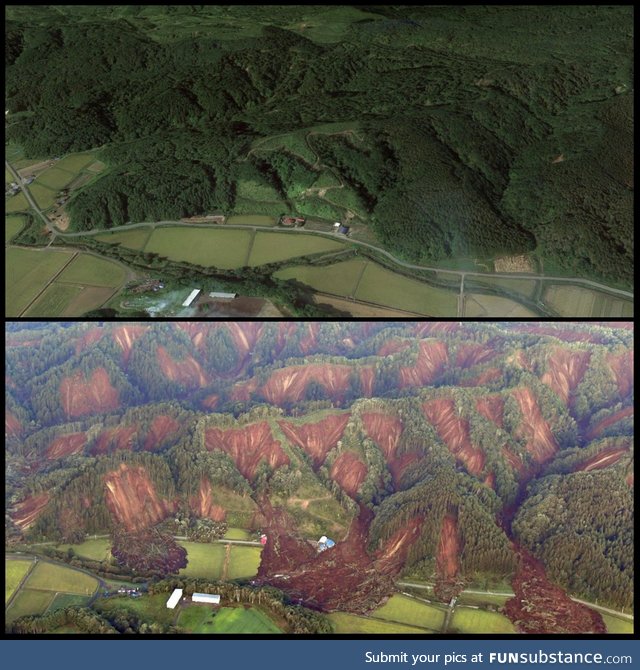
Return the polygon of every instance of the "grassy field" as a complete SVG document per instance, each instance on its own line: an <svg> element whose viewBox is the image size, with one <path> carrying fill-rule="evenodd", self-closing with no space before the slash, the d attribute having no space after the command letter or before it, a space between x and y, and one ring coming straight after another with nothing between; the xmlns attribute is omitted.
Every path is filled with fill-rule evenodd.
<svg viewBox="0 0 640 670"><path fill-rule="evenodd" d="M84 606L89 602L89 597L85 596L62 593L58 593L50 604L47 611L50 612L72 606Z"/></svg>
<svg viewBox="0 0 640 670"><path fill-rule="evenodd" d="M206 544L184 541L178 543L187 550L188 565L181 570L179 574L194 577L208 577L214 579L221 579L226 549L223 544Z"/></svg>
<svg viewBox="0 0 640 670"><path fill-rule="evenodd" d="M352 259L331 265L319 267L309 266L297 266L285 268L275 273L275 277L281 279L293 279L305 284L319 291L341 296L350 296L355 289L367 261L356 259Z"/></svg>
<svg viewBox="0 0 640 670"><path fill-rule="evenodd" d="M6 202L5 207L5 211L8 213L27 210L29 209L29 205L24 194L20 191L19 193L9 198Z"/></svg>
<svg viewBox="0 0 640 670"><path fill-rule="evenodd" d="M66 551L71 547L76 555L98 561L111 559L111 541L107 538L86 539L83 543L73 545L65 544L58 545L55 549L62 551Z"/></svg>
<svg viewBox="0 0 640 670"><path fill-rule="evenodd" d="M48 286L33 304L25 313L24 316L42 317L59 316L64 315L68 305L80 296L83 292L83 287L54 282Z"/></svg>
<svg viewBox="0 0 640 670"><path fill-rule="evenodd" d="M43 185L57 191L61 189L75 179L75 174L62 169L56 166L48 169L38 176L35 182L35 184Z"/></svg>
<svg viewBox="0 0 640 670"><path fill-rule="evenodd" d="M22 616L44 613L49 606L54 597L54 592L48 591L34 590L23 588L16 596L11 605L6 612L5 616L8 623Z"/></svg>
<svg viewBox="0 0 640 670"><path fill-rule="evenodd" d="M534 294L538 282L534 280L524 279L490 278L492 277L483 278L475 277L471 278L467 277L465 281L465 289L469 283L469 288L472 286L483 286L498 287L514 293L519 294L530 299Z"/></svg>
<svg viewBox="0 0 640 670"><path fill-rule="evenodd" d="M250 200L257 201L277 201L281 199L276 189L264 182L260 182L249 180L241 180L237 182L237 196Z"/></svg>
<svg viewBox="0 0 640 670"><path fill-rule="evenodd" d="M383 606L372 612L370 616L376 618L403 624L417 626L439 632L444 624L445 614L444 610L402 595L396 594L391 597Z"/></svg>
<svg viewBox="0 0 640 670"><path fill-rule="evenodd" d="M61 282L81 284L87 284L95 286L110 287L116 287L120 285L124 282L126 275L126 271L118 264L109 260L103 259L87 254L79 254L64 270L57 279L56 281Z"/></svg>
<svg viewBox="0 0 640 670"><path fill-rule="evenodd" d="M342 312L346 312L356 317L373 317L377 316L384 317L406 317L410 315L406 312L395 310L390 308L373 306L335 297L330 297L323 295L315 295L313 301L317 304L327 304Z"/></svg>
<svg viewBox="0 0 640 670"><path fill-rule="evenodd" d="M263 233L257 232L251 252L248 265L253 267L264 264L301 256L323 252L337 251L343 248L343 244L334 240L322 238L318 236L293 233Z"/></svg>
<svg viewBox="0 0 640 670"><path fill-rule="evenodd" d="M265 613L255 608L247 609L243 607L224 607L215 612L209 607L205 607L193 605L181 611L177 624L194 633L254 633L259 634L278 633L282 632Z"/></svg>
<svg viewBox="0 0 640 670"><path fill-rule="evenodd" d="M260 226L271 227L277 224L277 217L260 215L235 215L227 218L225 223L232 225L241 225Z"/></svg>
<svg viewBox="0 0 640 670"><path fill-rule="evenodd" d="M23 560L5 559L5 604L9 600L25 575L26 575L33 565L33 562L28 560Z"/></svg>
<svg viewBox="0 0 640 670"><path fill-rule="evenodd" d="M252 233L252 231L215 229L199 229L187 227L170 226L155 229L145 248L145 252L156 253L172 260L189 262L207 267L213 266L225 269L242 267L245 263L246 256Z"/></svg>
<svg viewBox="0 0 640 670"><path fill-rule="evenodd" d="M75 173L79 172L83 168L96 160L96 156L93 154L70 154L56 163L56 167Z"/></svg>
<svg viewBox="0 0 640 670"><path fill-rule="evenodd" d="M405 634L424 634L430 632L425 629L393 622L370 618L339 612L334 612L327 615L334 628L334 632L338 634L349 634L353 633L378 634L392 633Z"/></svg>
<svg viewBox="0 0 640 670"><path fill-rule="evenodd" d="M28 589L37 589L86 595L92 595L99 584L96 579L80 571L62 566L40 561L32 571L25 585Z"/></svg>
<svg viewBox="0 0 640 670"><path fill-rule="evenodd" d="M38 294L46 283L62 269L73 257L73 252L53 250L35 250L10 247L6 249L5 258L6 316L18 316Z"/></svg>
<svg viewBox="0 0 640 670"><path fill-rule="evenodd" d="M457 601L457 605L473 605L494 604L500 606L504 605L505 602L513 596L509 595L504 595L504 596L488 594L479 594L461 593Z"/></svg>
<svg viewBox="0 0 640 670"><path fill-rule="evenodd" d="M515 633L516 631L512 623L504 616L495 612L490 612L478 609L473 609L462 607L456 607L447 632L454 633Z"/></svg>
<svg viewBox="0 0 640 670"><path fill-rule="evenodd" d="M264 153L282 148L293 154L297 155L310 165L313 165L316 161L316 156L309 148L305 140L305 131L300 131L280 136L274 136L269 138L264 141L259 140L255 142L254 147L258 153Z"/></svg>
<svg viewBox="0 0 640 670"><path fill-rule="evenodd" d="M30 192L37 204L42 209L46 209L52 206L55 202L57 198L57 191L35 182L28 186Z"/></svg>
<svg viewBox="0 0 640 670"><path fill-rule="evenodd" d="M228 567L227 578L232 579L250 578L256 576L261 560L262 547L256 547L237 545L232 545Z"/></svg>
<svg viewBox="0 0 640 670"><path fill-rule="evenodd" d="M142 250L146 243L151 231L145 228L141 228L123 232L115 233L105 233L100 235L96 235L93 239L112 244L120 244L124 247L136 250Z"/></svg>
<svg viewBox="0 0 640 670"><path fill-rule="evenodd" d="M25 217L18 215L14 215L5 217L5 242L7 242L16 235L22 228L26 220Z"/></svg>
<svg viewBox="0 0 640 670"><path fill-rule="evenodd" d="M570 285L549 285L544 292L544 301L561 316L582 317L628 317L633 316L633 302L626 300L620 299L601 292Z"/></svg>
<svg viewBox="0 0 640 670"><path fill-rule="evenodd" d="M489 316L494 317L522 317L537 316L536 313L526 308L515 301L505 298L495 296L465 293L465 305L464 316L469 317Z"/></svg>
<svg viewBox="0 0 640 670"><path fill-rule="evenodd" d="M432 287L427 284L394 273L374 263L369 263L365 270L354 298L400 309L411 311L430 316L455 316L457 312L457 296L455 292Z"/></svg>
<svg viewBox="0 0 640 670"><path fill-rule="evenodd" d="M630 634L634 632L634 626L632 621L624 620L617 617L602 613L601 614L606 625L608 633L615 633Z"/></svg>
<svg viewBox="0 0 640 670"><path fill-rule="evenodd" d="M169 594L165 593L150 595L144 595L138 598L122 597L116 597L96 600L94 605L96 609L109 613L114 612L120 609L127 609L136 612L143 621L151 623L156 622L167 625L172 625L175 615L175 610L171 610L166 607L166 604Z"/></svg>
<svg viewBox="0 0 640 670"><path fill-rule="evenodd" d="M240 540L246 540L255 539L256 535L252 534L248 531L244 529L240 528L228 528L224 536L225 539Z"/></svg>

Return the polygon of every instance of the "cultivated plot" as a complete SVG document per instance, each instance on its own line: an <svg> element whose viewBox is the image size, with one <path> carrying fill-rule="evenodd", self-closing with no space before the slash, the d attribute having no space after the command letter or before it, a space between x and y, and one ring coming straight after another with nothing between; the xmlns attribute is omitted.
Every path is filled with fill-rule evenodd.
<svg viewBox="0 0 640 670"><path fill-rule="evenodd" d="M281 279L293 279L321 292L341 296L351 296L354 292L365 267L367 261L359 259L353 259L326 266L296 266L284 268L275 273L275 277Z"/></svg>
<svg viewBox="0 0 640 670"><path fill-rule="evenodd" d="M301 233L267 233L258 232L255 237L248 264L252 267L302 256L324 252L336 251L345 247L342 243L331 239L326 239L318 236Z"/></svg>

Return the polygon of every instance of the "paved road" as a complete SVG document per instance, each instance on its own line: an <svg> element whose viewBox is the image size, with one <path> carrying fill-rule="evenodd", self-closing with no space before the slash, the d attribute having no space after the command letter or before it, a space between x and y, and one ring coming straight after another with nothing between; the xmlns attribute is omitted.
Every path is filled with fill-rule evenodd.
<svg viewBox="0 0 640 670"><path fill-rule="evenodd" d="M48 230L54 235L56 234L52 223L42 212L38 206L26 185L22 183L22 179L14 168L10 164L6 159L5 162L6 168L11 172L15 179L16 183L21 184L21 189L25 196L31 207L43 221L47 227Z"/></svg>

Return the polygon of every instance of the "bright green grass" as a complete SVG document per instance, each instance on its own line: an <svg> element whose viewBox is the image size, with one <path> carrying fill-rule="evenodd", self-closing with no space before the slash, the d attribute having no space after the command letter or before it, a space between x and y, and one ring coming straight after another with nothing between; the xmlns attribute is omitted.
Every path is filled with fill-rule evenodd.
<svg viewBox="0 0 640 670"><path fill-rule="evenodd" d="M23 588L16 596L6 613L6 618L7 622L12 621L22 616L28 615L41 614L45 612L54 597L54 593L50 591L42 591Z"/></svg>
<svg viewBox="0 0 640 670"><path fill-rule="evenodd" d="M275 273L275 277L281 279L294 279L319 291L341 296L350 296L355 289L359 278L367 261L356 259L351 259L326 266L319 267L309 266L296 266L284 268Z"/></svg>
<svg viewBox="0 0 640 670"><path fill-rule="evenodd" d="M340 182L334 174L334 173L329 170L323 170L315 181L312 185L313 188L323 189L321 188L340 187Z"/></svg>
<svg viewBox="0 0 640 670"><path fill-rule="evenodd" d="M206 618L201 630L193 631L195 632L226 633L252 633L257 634L280 633L282 632L268 616L261 611L255 608L247 609L243 607L236 607L232 608L224 607L219 609L213 620L213 625L206 625Z"/></svg>
<svg viewBox="0 0 640 670"><path fill-rule="evenodd" d="M65 269L57 279L58 282L63 282L94 285L95 286L116 287L120 285L124 282L126 275L126 271L119 265L111 261L86 254L79 254Z"/></svg>
<svg viewBox="0 0 640 670"><path fill-rule="evenodd" d="M431 316L451 316L457 314L457 296L454 292L432 287L427 284L394 273L373 263L369 263L364 273L355 296L357 299Z"/></svg>
<svg viewBox="0 0 640 670"><path fill-rule="evenodd" d="M49 606L47 611L50 612L72 606L85 606L89 600L89 597L85 596L62 593L58 593Z"/></svg>
<svg viewBox="0 0 640 670"><path fill-rule="evenodd" d="M11 247L6 249L5 256L6 316L18 316L36 296L40 293L47 282L60 271L63 266L68 263L73 254L71 252L54 250L34 250Z"/></svg>
<svg viewBox="0 0 640 670"><path fill-rule="evenodd" d="M19 211L23 211L29 209L29 205L24 194L21 190L20 192L6 200L5 211L8 213Z"/></svg>
<svg viewBox="0 0 640 670"><path fill-rule="evenodd" d="M207 544L184 541L178 543L187 550L188 565L181 570L179 574L194 577L208 577L212 579L221 579L226 549L224 545L219 543L211 544Z"/></svg>
<svg viewBox="0 0 640 670"><path fill-rule="evenodd" d="M634 632L634 626L632 621L624 620L614 616L603 613L601 614L609 633L615 633L630 634Z"/></svg>
<svg viewBox="0 0 640 670"><path fill-rule="evenodd" d="M5 562L5 604L13 594L23 578L33 565L33 562L28 560L6 559Z"/></svg>
<svg viewBox="0 0 640 670"><path fill-rule="evenodd" d="M107 538L97 538L95 539L89 539L79 544L70 545L68 544L62 544L55 547L60 551L66 551L71 547L76 555L96 561L111 560L111 541Z"/></svg>
<svg viewBox="0 0 640 670"><path fill-rule="evenodd" d="M248 540L255 539L255 534L250 534L247 530L240 528L228 528L224 536L225 539L238 540Z"/></svg>
<svg viewBox="0 0 640 670"><path fill-rule="evenodd" d="M87 595L93 594L98 586L97 579L75 569L40 561L33 570L27 580L25 586L30 589L38 589Z"/></svg>
<svg viewBox="0 0 640 670"><path fill-rule="evenodd" d="M277 224L277 217L260 215L234 215L236 216L231 216L226 219L226 223L232 225L241 225L260 226L271 227Z"/></svg>
<svg viewBox="0 0 640 670"><path fill-rule="evenodd" d="M78 297L84 290L82 287L52 282L43 292L24 314L25 317L45 317L60 316L64 315L65 311L72 301Z"/></svg>
<svg viewBox="0 0 640 670"><path fill-rule="evenodd" d="M15 236L22 228L26 221L25 217L17 215L7 216L5 219L5 242L7 242Z"/></svg>
<svg viewBox="0 0 640 670"><path fill-rule="evenodd" d="M70 154L56 163L56 167L64 169L75 174L81 170L82 168L95 160L95 154Z"/></svg>
<svg viewBox="0 0 640 670"><path fill-rule="evenodd" d="M216 229L201 229L186 227L169 226L155 229L145 248L145 252L156 253L172 260L183 261L207 267L213 266L224 269L241 268L245 263L248 247L253 231Z"/></svg>
<svg viewBox="0 0 640 670"><path fill-rule="evenodd" d="M94 236L94 239L111 244L120 244L124 247L136 250L141 250L144 246L150 234L150 230L144 228L127 231L112 233L106 233Z"/></svg>
<svg viewBox="0 0 640 670"><path fill-rule="evenodd" d="M34 183L49 187L56 190L59 190L71 182L75 178L76 174L57 168L59 167L53 167L48 169L39 175Z"/></svg>
<svg viewBox="0 0 640 670"><path fill-rule="evenodd" d="M257 201L273 201L280 200L280 197L277 191L267 183L248 180L241 180L237 182L237 195L246 199Z"/></svg>
<svg viewBox="0 0 640 670"><path fill-rule="evenodd" d="M424 634L430 632L425 629L393 622L370 618L339 612L334 612L327 615L334 627L334 632L338 634L362 633L379 634L391 633L406 634Z"/></svg>
<svg viewBox="0 0 640 670"><path fill-rule="evenodd" d="M177 624L180 628L189 633L206 633L213 632L213 628L216 615L216 610L209 606L194 604L181 609L177 620Z"/></svg>
<svg viewBox="0 0 640 670"><path fill-rule="evenodd" d="M396 594L391 597L383 606L371 613L372 617L395 622L427 628L439 632L444 624L445 615L445 611L417 600L412 599L402 595Z"/></svg>
<svg viewBox="0 0 640 670"><path fill-rule="evenodd" d="M237 545L232 545L227 574L227 579L237 579L254 577L257 574L261 559L262 547L256 547Z"/></svg>
<svg viewBox="0 0 640 670"><path fill-rule="evenodd" d="M513 625L509 619L501 614L494 612L490 612L478 609L471 609L463 607L456 607L447 632L462 633L515 633L516 631Z"/></svg>
<svg viewBox="0 0 640 670"><path fill-rule="evenodd" d="M115 597L104 599L97 599L94 605L98 611L103 611L106 613L113 613L120 609L132 610L138 614L143 621L148 622L157 622L166 625L172 625L176 611L166 608L166 603L169 597L170 593L160 593L152 595L144 595L138 598L124 597Z"/></svg>
<svg viewBox="0 0 640 670"><path fill-rule="evenodd" d="M15 181L15 179L13 175L9 170L5 168L5 183L10 183L14 181Z"/></svg>
<svg viewBox="0 0 640 670"><path fill-rule="evenodd" d="M265 233L257 232L248 264L253 267L264 264L316 253L335 251L343 248L343 244L336 241L302 233Z"/></svg>
<svg viewBox="0 0 640 670"><path fill-rule="evenodd" d="M259 140L255 142L254 147L258 153L266 153L273 150L284 149L293 154L301 158L310 165L315 164L317 157L310 149L307 144L305 138L305 131L284 135L271 137L264 141Z"/></svg>
<svg viewBox="0 0 640 670"><path fill-rule="evenodd" d="M58 196L56 191L35 182L28 186L30 192L37 204L42 209L46 209L52 206L55 202Z"/></svg>

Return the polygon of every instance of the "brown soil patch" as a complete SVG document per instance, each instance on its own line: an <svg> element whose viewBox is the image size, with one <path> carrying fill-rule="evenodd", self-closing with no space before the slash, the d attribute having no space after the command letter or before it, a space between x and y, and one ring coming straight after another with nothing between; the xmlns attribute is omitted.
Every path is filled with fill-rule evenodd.
<svg viewBox="0 0 640 670"><path fill-rule="evenodd" d="M460 382L460 386L467 387L472 387L481 386L493 381L500 379L503 373L497 368L489 368L481 373L476 377L472 379L468 379Z"/></svg>
<svg viewBox="0 0 640 670"><path fill-rule="evenodd" d="M604 450L580 465L576 470L585 472L597 469L602 469L612 465L619 461L622 456L628 451L628 446L627 448L623 448Z"/></svg>
<svg viewBox="0 0 640 670"><path fill-rule="evenodd" d="M50 497L48 493L44 492L43 493L29 497L15 505L13 513L11 515L12 520L21 530L25 530L31 526L36 520L40 514L48 504Z"/></svg>
<svg viewBox="0 0 640 670"><path fill-rule="evenodd" d="M5 415L5 432L7 436L16 437L20 436L22 432L22 426L20 422L14 414L8 411L7 411Z"/></svg>
<svg viewBox="0 0 640 670"><path fill-rule="evenodd" d="M190 356L186 356L183 360L175 361L168 353L164 347L158 345L157 350L157 356L162 372L169 380L178 382L189 388L197 387L201 388L207 385L209 381L198 362Z"/></svg>
<svg viewBox="0 0 640 670"><path fill-rule="evenodd" d="M208 518L214 521L224 521L226 517L226 510L222 507L213 503L211 483L207 478L203 477L201 480L198 495L190 497L190 508L201 518Z"/></svg>
<svg viewBox="0 0 640 670"><path fill-rule="evenodd" d="M252 351L263 329L263 324L259 322L243 322L233 321L225 324L232 336L236 344L240 359L244 360L249 352Z"/></svg>
<svg viewBox="0 0 640 670"><path fill-rule="evenodd" d="M342 401L349 386L349 382L353 367L347 365L325 364L311 364L303 366L293 366L274 371L265 385L261 389L262 396L271 404L280 405L290 402L299 402L304 396L309 382L315 381L322 387L330 398L336 401Z"/></svg>
<svg viewBox="0 0 640 670"><path fill-rule="evenodd" d="M88 331L81 336L76 342L75 352L77 354L84 350L101 339L105 333L105 330L102 328L95 328Z"/></svg>
<svg viewBox="0 0 640 670"><path fill-rule="evenodd" d="M634 380L634 373L633 369L634 361L634 352L631 350L618 355L612 355L608 357L608 363L614 373L618 387L619 393L622 398L629 396L633 390Z"/></svg>
<svg viewBox="0 0 640 670"><path fill-rule="evenodd" d="M468 343L459 345L456 354L456 366L464 369L472 367L479 364L484 363L494 358L498 353L482 344Z"/></svg>
<svg viewBox="0 0 640 670"><path fill-rule="evenodd" d="M257 391L259 382L257 378L253 378L247 381L235 384L232 388L230 394L230 399L235 402L248 402L251 398L252 394Z"/></svg>
<svg viewBox="0 0 640 670"><path fill-rule="evenodd" d="M419 348L416 363L413 367L404 367L400 368L400 387L403 388L409 386L421 386L431 384L439 375L448 363L448 353L446 343L430 340L419 342Z"/></svg>
<svg viewBox="0 0 640 670"><path fill-rule="evenodd" d="M86 442L86 435L83 433L76 433L61 436L55 439L48 448L45 456L50 459L62 458L72 454L81 452Z"/></svg>
<svg viewBox="0 0 640 670"><path fill-rule="evenodd" d="M563 590L549 581L542 564L521 547L518 551L519 558L517 571L512 583L515 597L507 601L504 608L505 613L520 633L545 634L555 633L577 634L588 633L605 634L606 627L600 614L589 608L571 600Z"/></svg>
<svg viewBox="0 0 640 670"><path fill-rule="evenodd" d="M329 451L334 448L342 436L351 414L342 414L327 417L316 423L293 424L282 420L278 420L278 425L289 440L311 456L315 468L319 467L324 462Z"/></svg>
<svg viewBox="0 0 640 670"><path fill-rule="evenodd" d="M170 501L160 498L143 466L132 466L122 463L119 468L106 474L104 478L106 491L105 496L107 507L117 522L123 525L127 531L136 531L157 524L175 510L175 504Z"/></svg>
<svg viewBox="0 0 640 670"><path fill-rule="evenodd" d="M352 452L343 452L336 460L333 464L330 471L330 477L340 485L341 487L350 497L355 498L359 488L365 478L367 471L366 465Z"/></svg>
<svg viewBox="0 0 640 670"><path fill-rule="evenodd" d="M213 428L208 428L205 433L205 446L209 450L219 449L229 454L235 462L238 469L247 479L253 480L260 461L264 461L273 469L289 463L289 458L283 450L279 442L273 438L270 425L265 421L238 428L227 429Z"/></svg>
<svg viewBox="0 0 640 670"><path fill-rule="evenodd" d="M212 394L203 399L201 405L206 409L213 411L217 406L220 400L220 396L216 394Z"/></svg>
<svg viewBox="0 0 640 670"><path fill-rule="evenodd" d="M525 473L525 468L523 463L521 459L515 454L505 447L502 447L501 452L505 459L513 469L517 471L521 475Z"/></svg>
<svg viewBox="0 0 640 670"><path fill-rule="evenodd" d="M305 355L317 347L317 336L320 324L316 322L312 322L304 325L304 335L301 339L299 345L301 352Z"/></svg>
<svg viewBox="0 0 640 670"><path fill-rule="evenodd" d="M112 334L115 341L121 348L123 351L123 357L126 362L130 355L134 342L147 330L147 326L133 325L126 325L115 328Z"/></svg>
<svg viewBox="0 0 640 670"><path fill-rule="evenodd" d="M536 400L531 390L527 388L520 388L513 391L513 395L519 404L523 419L516 437L524 436L527 441L526 448L537 463L541 464L550 459L558 451L558 446L548 424L543 418Z"/></svg>
<svg viewBox="0 0 640 670"><path fill-rule="evenodd" d="M504 398L499 395L488 395L476 399L476 408L480 414L497 425L498 427L503 428L503 424Z"/></svg>
<svg viewBox="0 0 640 670"><path fill-rule="evenodd" d="M426 335L437 334L444 334L442 333L451 334L457 332L461 329L461 325L454 322L423 322L421 323L417 323L415 327L415 335L419 337Z"/></svg>
<svg viewBox="0 0 640 670"><path fill-rule="evenodd" d="M359 373L362 390L363 397L372 397L375 379L375 372L374 367L369 366L359 368Z"/></svg>
<svg viewBox="0 0 640 670"><path fill-rule="evenodd" d="M377 356L386 356L394 354L405 350L411 346L411 342L407 340L393 339L386 342L379 348L377 352Z"/></svg>
<svg viewBox="0 0 640 670"><path fill-rule="evenodd" d="M501 258L495 259L494 264L495 272L514 273L533 273L535 270L531 261L530 258L525 255L520 255L516 256L506 256Z"/></svg>
<svg viewBox="0 0 640 670"><path fill-rule="evenodd" d="M564 349L555 349L549 356L547 362L547 371L541 376L541 381L549 386L563 401L568 407L571 403L572 397L575 390L582 380L590 362L591 352L587 351L572 351Z"/></svg>
<svg viewBox="0 0 640 670"><path fill-rule="evenodd" d="M495 488L495 475L493 472L489 472L486 477L483 483L486 486L493 489Z"/></svg>
<svg viewBox="0 0 640 670"><path fill-rule="evenodd" d="M66 417L76 417L96 413L101 413L116 410L119 406L119 393L111 384L107 371L102 367L93 371L89 380L85 380L81 371L62 380L60 387L61 403Z"/></svg>
<svg viewBox="0 0 640 670"><path fill-rule="evenodd" d="M120 427L104 430L98 437L91 450L92 455L98 455L112 452L118 450L132 450L133 446L133 439L137 432L137 426L128 426L124 427Z"/></svg>
<svg viewBox="0 0 640 670"><path fill-rule="evenodd" d="M627 476L625 480L627 484L629 487L633 487L634 485L634 473L632 472L630 472Z"/></svg>
<svg viewBox="0 0 640 670"><path fill-rule="evenodd" d="M409 520L404 527L398 530L392 537L387 540L382 548L375 554L375 565L377 570L383 574L392 575L396 575L404 568L409 550L414 543L419 538L421 528L424 520L424 516L416 516Z"/></svg>
<svg viewBox="0 0 640 670"><path fill-rule="evenodd" d="M478 476L484 468L485 456L483 452L471 444L469 433L469 422L456 416L455 404L452 399L440 398L425 402L422 406L424 413L428 421L434 425L440 437L457 460L463 463L469 473Z"/></svg>
<svg viewBox="0 0 640 670"><path fill-rule="evenodd" d="M460 554L461 547L457 529L457 516L449 511L444 517L441 529L436 558L436 563L438 579L446 581L452 579L457 575L459 568L459 563L458 558Z"/></svg>
<svg viewBox="0 0 640 670"><path fill-rule="evenodd" d="M585 439L591 440L602 434L606 428L629 416L633 416L634 412L634 407L630 406L619 411L603 419L593 426L585 436Z"/></svg>
<svg viewBox="0 0 640 670"><path fill-rule="evenodd" d="M179 428L179 423L167 415L162 415L155 417L150 427L144 446L144 450L148 451L152 451L168 436L175 434Z"/></svg>

